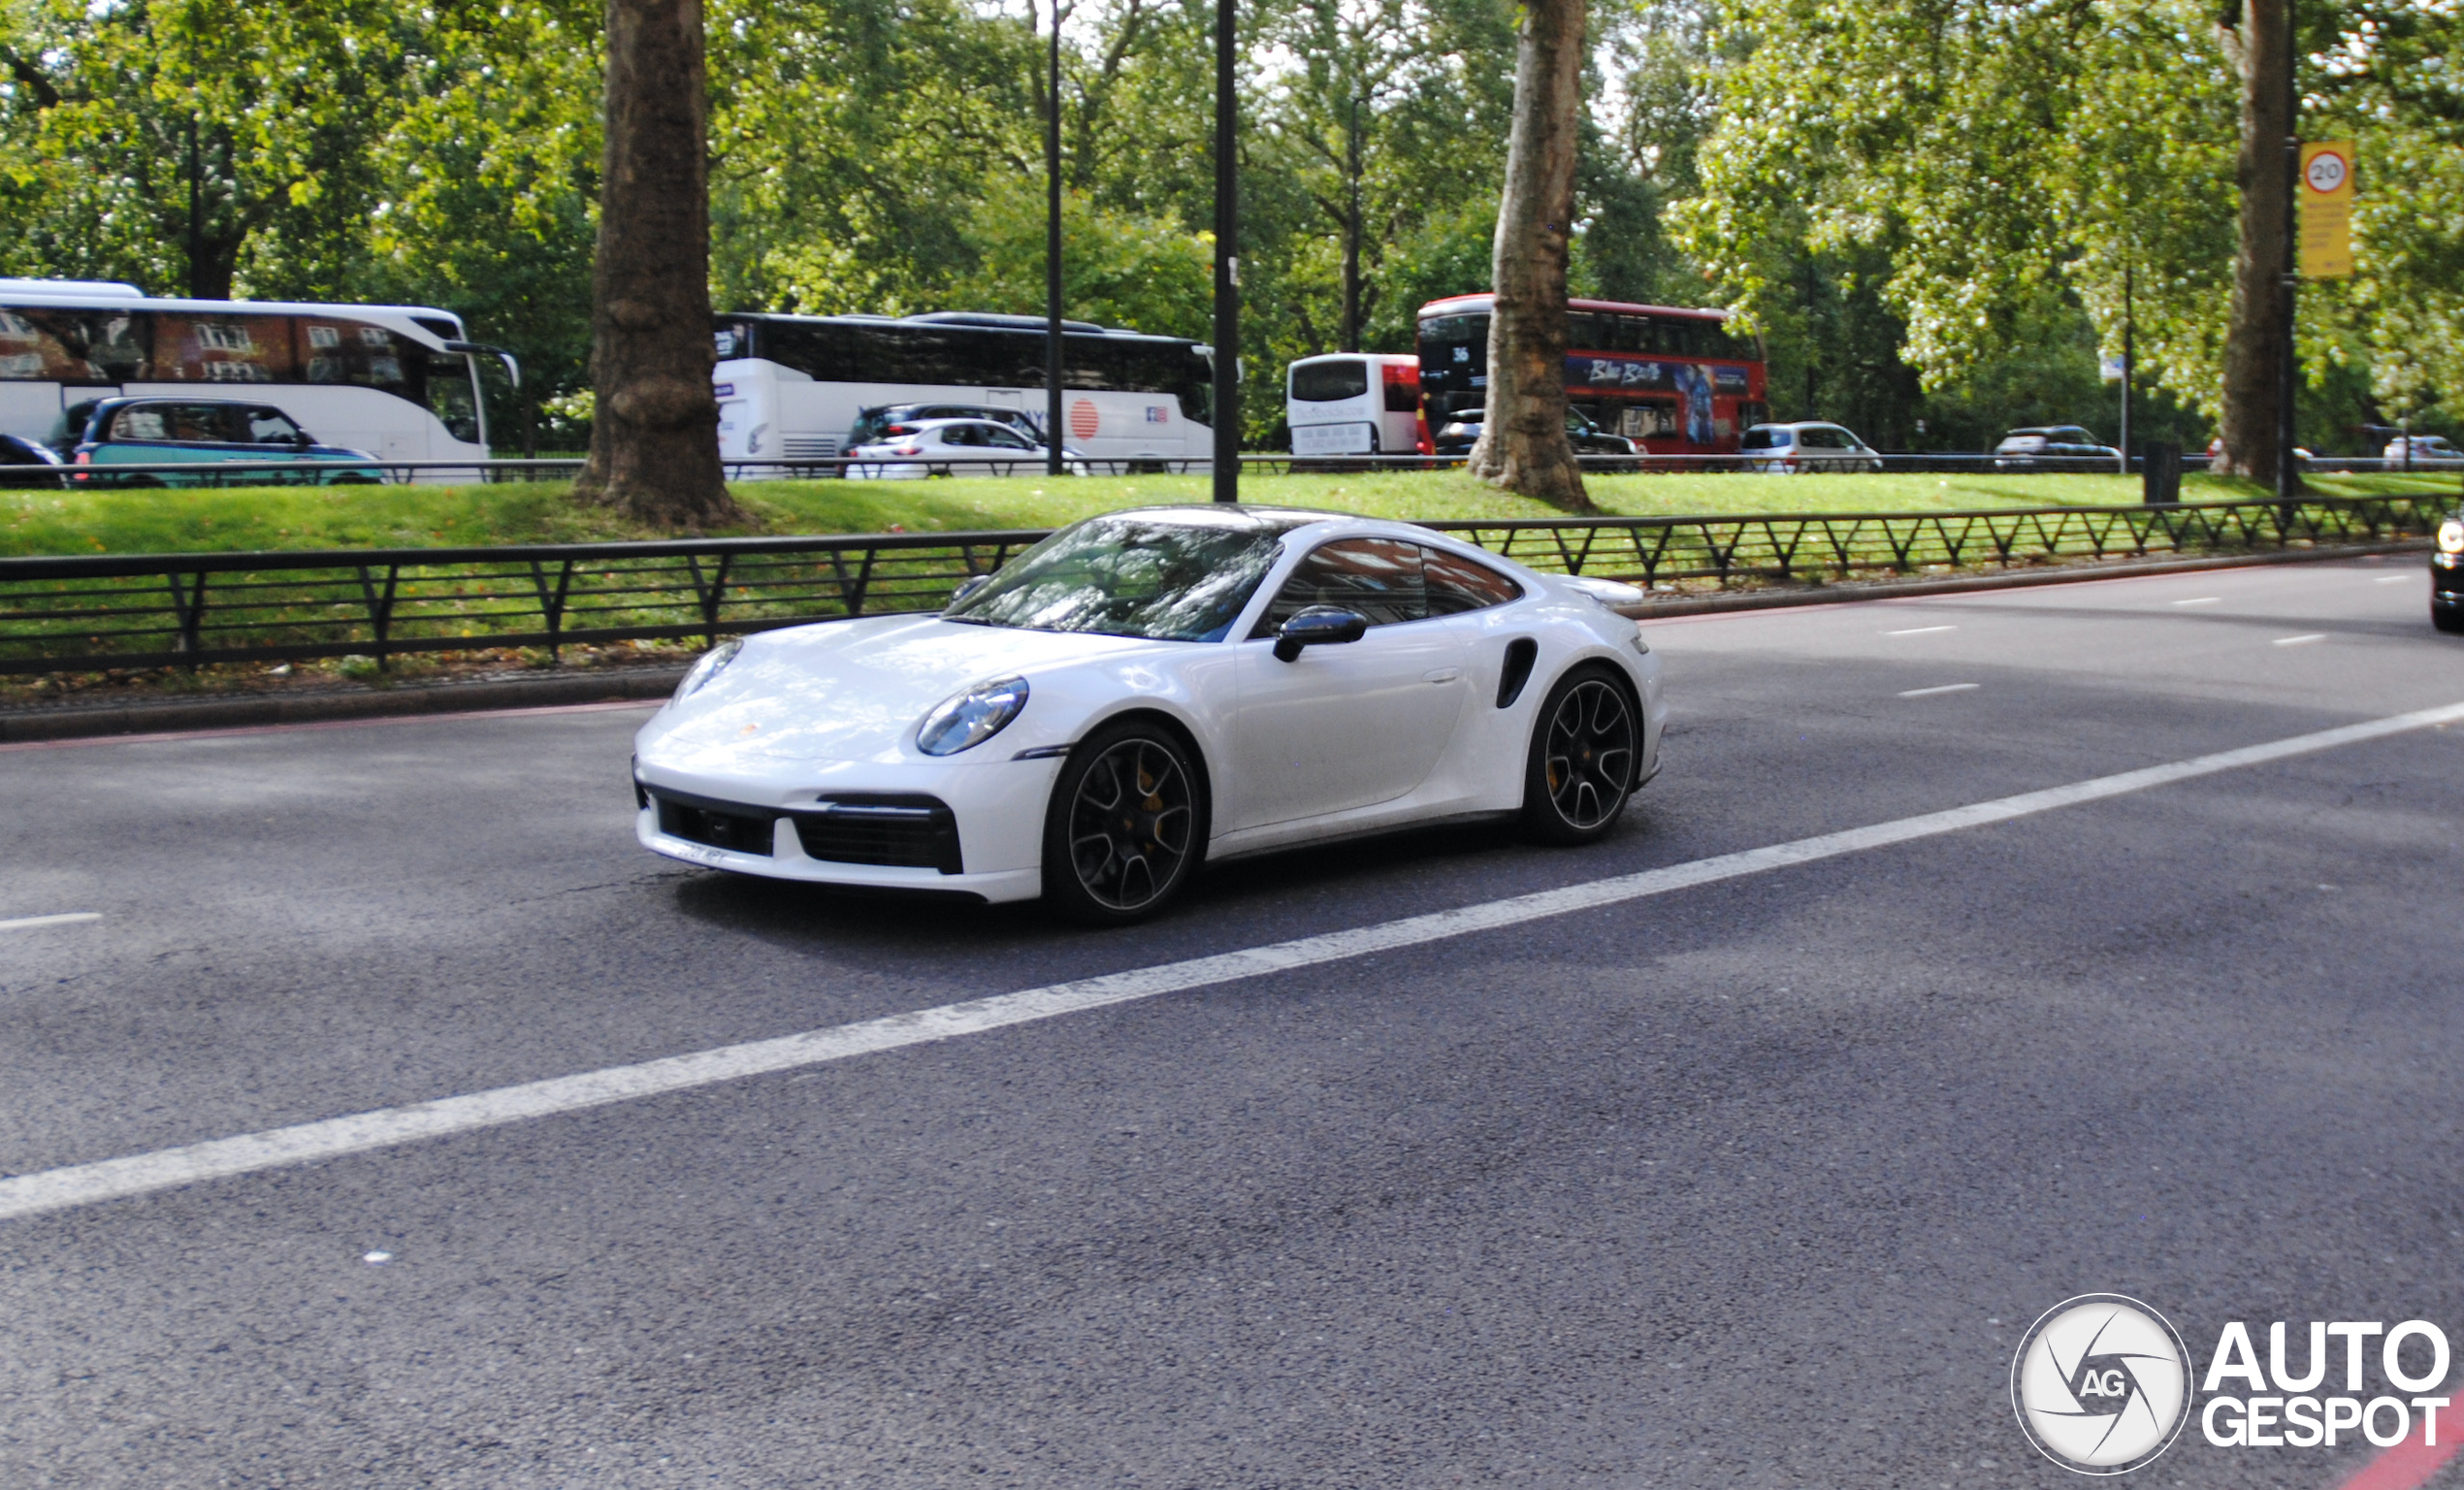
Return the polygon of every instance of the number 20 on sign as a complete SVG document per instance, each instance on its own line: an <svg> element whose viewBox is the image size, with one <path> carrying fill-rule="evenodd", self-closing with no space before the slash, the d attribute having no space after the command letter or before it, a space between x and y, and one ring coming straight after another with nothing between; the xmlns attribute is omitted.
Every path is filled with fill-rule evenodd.
<svg viewBox="0 0 2464 1490"><path fill-rule="evenodd" d="M2300 151L2301 181L2299 195L2299 273L2305 278L2344 276L2353 274L2351 241L2351 224L2355 158L2354 144L2349 140L2304 143Z"/></svg>

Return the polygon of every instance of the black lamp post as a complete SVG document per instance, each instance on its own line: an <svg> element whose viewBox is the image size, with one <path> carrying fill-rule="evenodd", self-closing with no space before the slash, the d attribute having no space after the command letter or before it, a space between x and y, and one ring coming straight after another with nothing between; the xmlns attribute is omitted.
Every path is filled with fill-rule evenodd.
<svg viewBox="0 0 2464 1490"><path fill-rule="evenodd" d="M1240 435L1238 295L1239 290L1237 168L1234 145L1237 121L1235 0L1216 0L1216 218L1213 498L1216 502L1238 502Z"/></svg>
<svg viewBox="0 0 2464 1490"><path fill-rule="evenodd" d="M2297 8L2293 0L2285 0L2284 74L2286 198L2280 304L2282 337L2278 381L2276 493L2279 502L2290 502L2301 481L2294 463L2298 368L2295 322L2300 266L2298 255L2298 215L2301 185L2297 70Z"/></svg>
<svg viewBox="0 0 2464 1490"><path fill-rule="evenodd" d="M1063 421L1062 234L1061 224L1062 191L1060 150L1061 77L1060 49L1061 0L1053 0L1048 73L1048 113L1045 139L1048 176L1046 400L1047 411L1045 437L1049 476L1059 477L1065 472L1062 438Z"/></svg>

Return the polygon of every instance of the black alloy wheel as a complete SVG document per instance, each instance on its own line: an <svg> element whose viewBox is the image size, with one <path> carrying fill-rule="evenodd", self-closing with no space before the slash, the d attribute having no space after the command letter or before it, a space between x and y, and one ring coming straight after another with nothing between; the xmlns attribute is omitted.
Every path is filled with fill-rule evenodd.
<svg viewBox="0 0 2464 1490"><path fill-rule="evenodd" d="M1096 925L1125 924L1151 915L1172 898L1202 855L1205 823L1203 790L1193 772L1185 747L1165 728L1133 720L1096 732L1073 751L1061 771L1047 817L1043 879L1047 904L1070 919Z"/></svg>
<svg viewBox="0 0 2464 1490"><path fill-rule="evenodd" d="M1528 829L1541 841L1562 844L1589 843L1611 830L1636 783L1641 740L1641 724L1628 691L1603 668L1591 665L1572 672L1552 689L1537 718L1529 763L1524 813Z"/></svg>

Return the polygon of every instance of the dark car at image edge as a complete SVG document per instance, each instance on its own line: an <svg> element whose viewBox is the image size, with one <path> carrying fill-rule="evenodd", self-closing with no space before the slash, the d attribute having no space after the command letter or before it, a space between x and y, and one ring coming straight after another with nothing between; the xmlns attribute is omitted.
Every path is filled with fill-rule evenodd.
<svg viewBox="0 0 2464 1490"><path fill-rule="evenodd" d="M2430 611L2433 624L2442 632L2464 634L2464 508L2459 508L2441 524L2430 559L2431 590Z"/></svg>

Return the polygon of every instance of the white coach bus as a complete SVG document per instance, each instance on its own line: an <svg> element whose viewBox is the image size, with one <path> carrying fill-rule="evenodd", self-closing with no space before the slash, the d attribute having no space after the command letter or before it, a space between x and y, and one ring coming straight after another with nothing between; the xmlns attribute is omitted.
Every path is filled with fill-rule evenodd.
<svg viewBox="0 0 2464 1490"><path fill-rule="evenodd" d="M849 436L866 411L895 405L950 404L1018 411L1040 432L1046 413L1046 322L1034 316L942 311L901 318L728 312L716 317L714 384L721 409L722 460L831 460L843 454ZM1209 469L1181 464L1211 458L1211 349L1190 340L1064 322L1064 445L1090 461L1142 469ZM740 479L793 473L756 467Z"/></svg>
<svg viewBox="0 0 2464 1490"><path fill-rule="evenodd" d="M476 359L482 353L499 358L518 381L511 354L467 341L460 317L432 308L152 298L117 282L0 278L0 432L48 442L75 437L66 418L78 405L112 397L203 396L259 401L276 405L324 444L366 451L383 460L484 460L489 455ZM420 479L468 479L467 473L420 472Z"/></svg>
<svg viewBox="0 0 2464 1490"><path fill-rule="evenodd" d="M1287 419L1294 455L1309 456L1430 453L1420 416L1419 362L1416 355L1344 353L1303 358L1287 368Z"/></svg>

